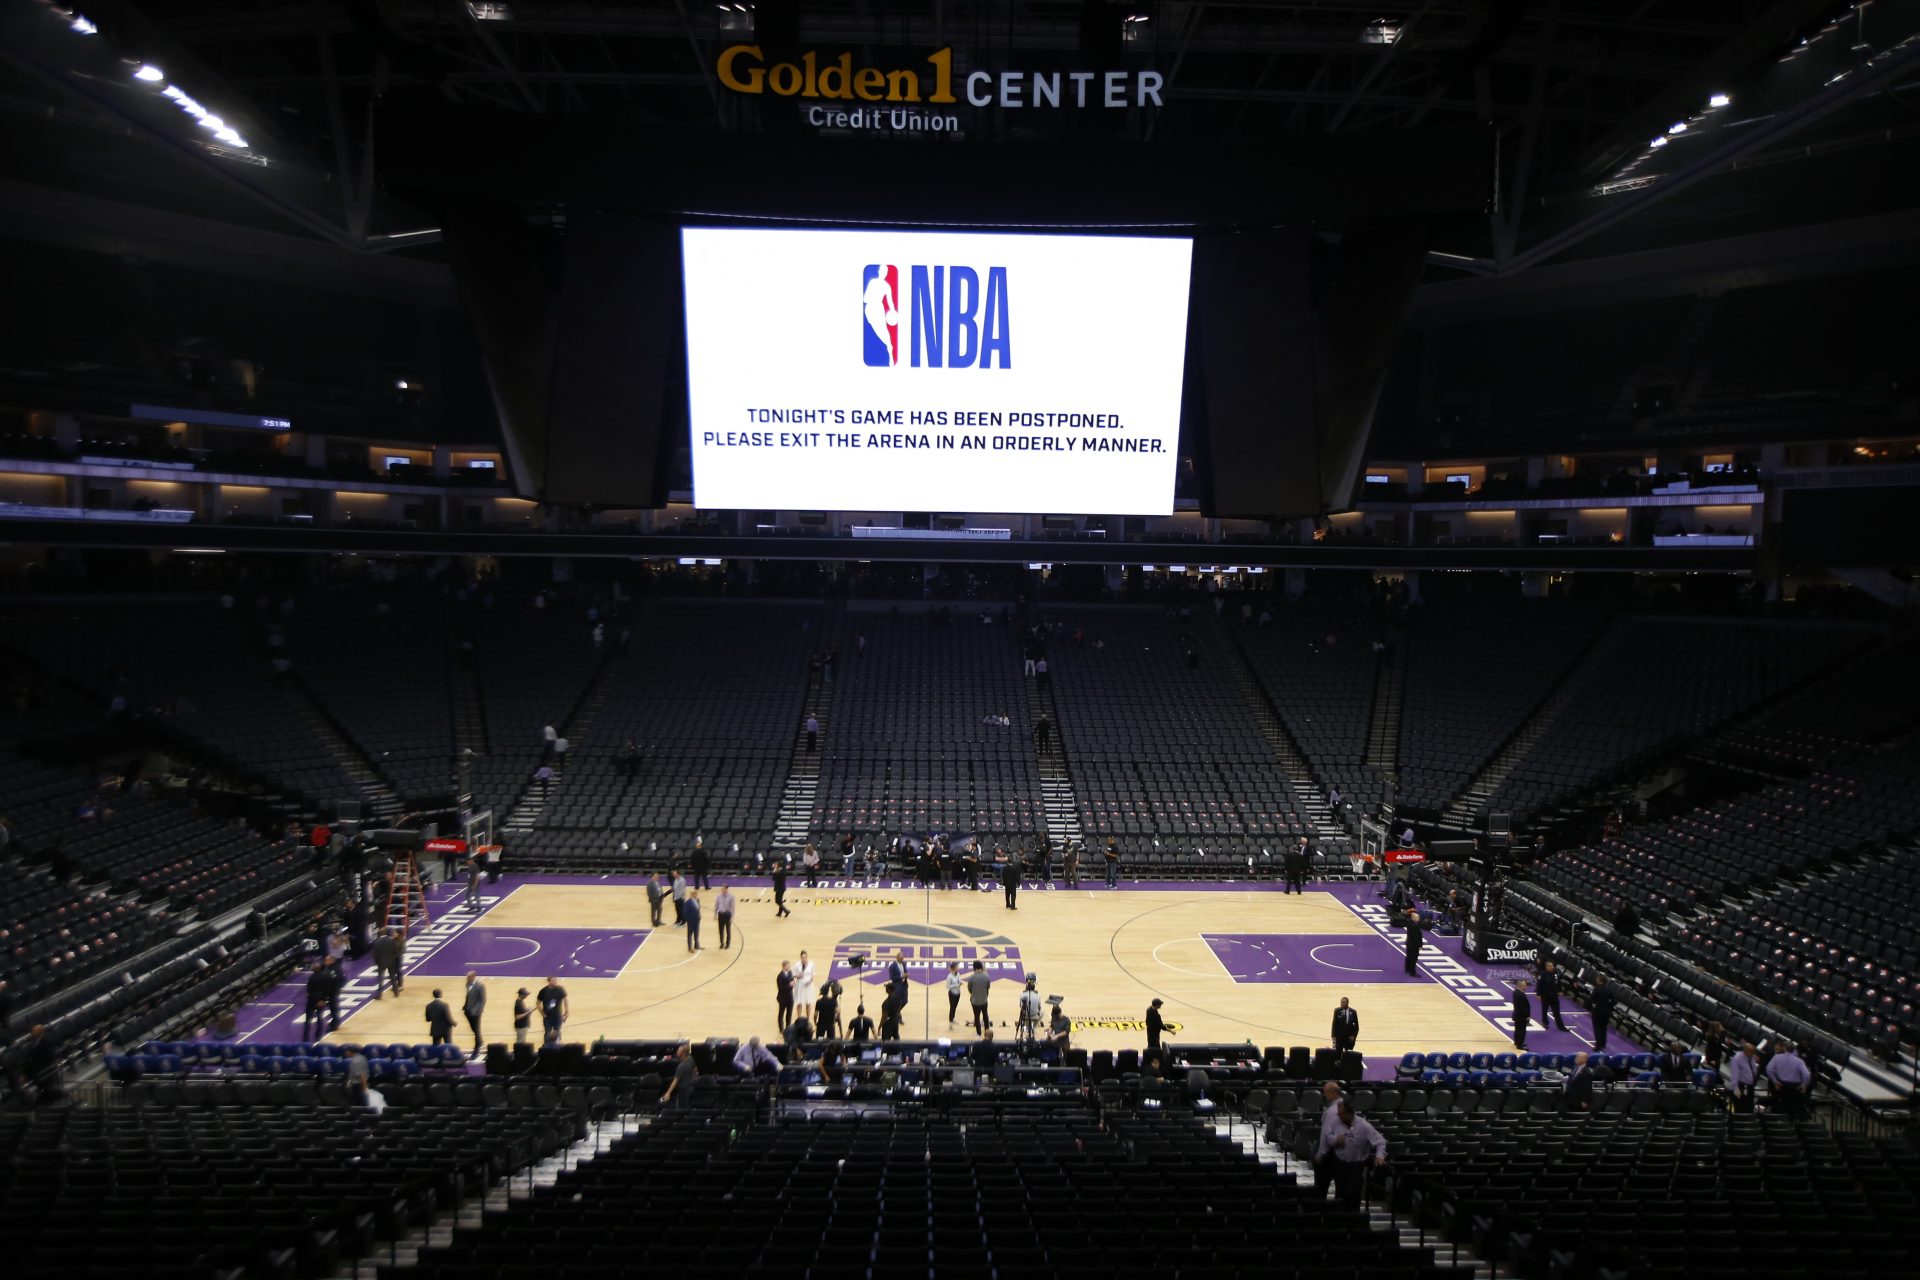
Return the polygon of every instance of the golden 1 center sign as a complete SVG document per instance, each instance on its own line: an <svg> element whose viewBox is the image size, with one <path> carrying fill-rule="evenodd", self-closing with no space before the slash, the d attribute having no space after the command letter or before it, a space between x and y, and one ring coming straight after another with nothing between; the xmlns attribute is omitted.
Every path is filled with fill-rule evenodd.
<svg viewBox="0 0 1920 1280"><path fill-rule="evenodd" d="M795 61L768 62L761 45L739 44L722 50L715 69L720 83L733 93L796 99L808 123L822 130L892 134L956 134L962 131L960 114L938 109L965 103L975 108L997 107L1012 111L1082 109L1119 110L1162 106L1163 74L1154 70L1059 71L973 70L956 83L953 48L946 46L925 56L926 69L855 66L851 51L826 58L811 50Z"/></svg>

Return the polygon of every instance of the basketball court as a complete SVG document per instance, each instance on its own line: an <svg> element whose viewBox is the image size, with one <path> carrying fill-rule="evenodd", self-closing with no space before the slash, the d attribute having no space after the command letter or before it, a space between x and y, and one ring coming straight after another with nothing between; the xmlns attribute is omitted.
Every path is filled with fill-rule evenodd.
<svg viewBox="0 0 1920 1280"><path fill-rule="evenodd" d="M652 929L641 877L525 876L484 887L480 912L466 910L455 887L431 889L432 924L408 941L405 992L376 1001L371 962L350 963L337 1041L410 1042L425 1040L424 1007L437 985L457 1014L465 972L480 973L490 993L484 1028L488 1041L510 1041L513 995L555 976L570 994L569 1040L776 1036L774 973L806 951L820 976L843 982L842 1019L850 1019L862 997L877 1022L884 967L899 957L915 984L902 1029L906 1039L973 1038L966 999L950 1026L943 986L949 963L981 963L995 980L989 1009L997 1039L1011 1038L1018 994L1030 975L1043 995L1062 995L1078 1047L1118 1049L1144 1045L1144 1014L1152 998L1161 998L1171 1040L1319 1047L1330 1042L1331 1011L1344 995L1361 1014L1360 1046L1375 1074L1410 1050L1509 1050L1511 983L1522 971L1484 967L1463 957L1458 939L1429 936L1417 975L1404 973L1402 933L1387 924L1385 905L1372 885L1336 884L1288 896L1267 885L1123 883L1120 888L1027 885L1010 911L1000 890L931 890L901 882L824 881L819 889L788 888L789 918L778 918L766 880L734 880L738 903L732 948L720 949L710 892L703 893L702 950L690 953L667 905L664 927ZM249 1005L240 1019L241 1040L297 1041L303 999L300 976ZM1529 1049L1566 1052L1586 1047L1591 1028L1584 1012L1568 1009L1568 1033L1533 1027Z"/></svg>

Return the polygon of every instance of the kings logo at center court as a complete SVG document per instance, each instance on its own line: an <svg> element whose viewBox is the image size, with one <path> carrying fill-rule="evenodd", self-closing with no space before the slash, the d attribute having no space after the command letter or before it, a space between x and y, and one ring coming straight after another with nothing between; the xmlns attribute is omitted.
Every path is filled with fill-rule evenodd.
<svg viewBox="0 0 1920 1280"><path fill-rule="evenodd" d="M859 981L884 984L888 967L896 959L901 962L910 981L930 986L945 981L950 964L958 963L964 975L971 973L977 960L994 980L1008 979L1023 983L1026 975L1018 946L1009 938L989 930L960 925L906 923L863 930L843 938L834 949L828 975L845 983ZM864 961L856 969L854 959Z"/></svg>
<svg viewBox="0 0 1920 1280"><path fill-rule="evenodd" d="M904 361L913 368L1011 368L1011 355L1007 269L1003 266L988 267L869 264L862 270L863 360L867 367L896 367Z"/></svg>

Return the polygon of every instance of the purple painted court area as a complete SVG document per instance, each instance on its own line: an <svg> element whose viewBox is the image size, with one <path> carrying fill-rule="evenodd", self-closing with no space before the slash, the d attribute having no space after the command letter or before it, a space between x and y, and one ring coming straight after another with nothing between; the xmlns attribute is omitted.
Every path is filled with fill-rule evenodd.
<svg viewBox="0 0 1920 1280"><path fill-rule="evenodd" d="M426 977L461 977L471 968L483 978L493 975L518 977L615 978L649 936L649 929L615 932L553 927L494 929L480 924L468 927L411 968L410 973Z"/></svg>
<svg viewBox="0 0 1920 1280"><path fill-rule="evenodd" d="M1291 934L1207 934L1201 935L1229 974L1239 983L1423 983L1431 980L1423 975L1406 975L1402 949L1381 935L1353 934L1325 935Z"/></svg>

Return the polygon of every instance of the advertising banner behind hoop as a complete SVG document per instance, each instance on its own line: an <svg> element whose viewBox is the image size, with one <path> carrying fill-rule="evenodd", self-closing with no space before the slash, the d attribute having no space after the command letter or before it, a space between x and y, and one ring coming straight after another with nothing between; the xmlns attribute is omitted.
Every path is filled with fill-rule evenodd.
<svg viewBox="0 0 1920 1280"><path fill-rule="evenodd" d="M1420 864L1427 862L1427 854L1423 851L1412 849L1397 849L1385 851L1384 860L1389 865Z"/></svg>
<svg viewBox="0 0 1920 1280"><path fill-rule="evenodd" d="M468 851L468 841L463 838L435 838L424 842L424 850L429 853L464 853Z"/></svg>

